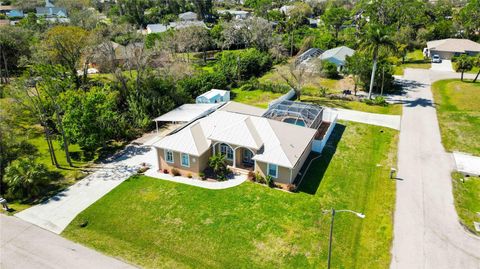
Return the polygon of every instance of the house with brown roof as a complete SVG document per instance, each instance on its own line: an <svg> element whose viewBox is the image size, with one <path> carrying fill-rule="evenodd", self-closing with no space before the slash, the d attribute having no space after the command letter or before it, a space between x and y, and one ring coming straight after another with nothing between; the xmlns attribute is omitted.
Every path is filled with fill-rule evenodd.
<svg viewBox="0 0 480 269"><path fill-rule="evenodd" d="M470 56L476 55L480 53L480 44L476 42L472 41L468 39L462 39L451 38L447 39L437 40L427 42L427 57L433 57L433 55L439 55L441 59L446 59L448 60L455 56L458 56L462 54L466 54Z"/></svg>

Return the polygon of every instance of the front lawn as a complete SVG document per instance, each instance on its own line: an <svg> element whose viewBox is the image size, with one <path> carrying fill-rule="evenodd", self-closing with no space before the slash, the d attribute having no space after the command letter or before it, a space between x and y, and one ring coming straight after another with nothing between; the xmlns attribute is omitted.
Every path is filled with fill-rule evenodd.
<svg viewBox="0 0 480 269"><path fill-rule="evenodd" d="M428 69L432 68L431 67L431 63L430 59L426 59L424 58L422 50L417 50L410 52L408 52L407 55L405 59L405 63L394 67L394 74L397 75L403 75L404 73L404 69L407 68ZM401 64L401 59L399 59L399 60Z"/></svg>
<svg viewBox="0 0 480 269"><path fill-rule="evenodd" d="M445 80L436 82L432 85L432 89L437 109L437 113L440 125L443 144L448 151L459 151L471 153L480 157L480 141L479 137L480 131L480 83L462 82L459 80L454 79L452 80Z"/></svg>
<svg viewBox="0 0 480 269"><path fill-rule="evenodd" d="M365 103L358 101L352 101L335 99L331 99L326 97L315 96L301 95L301 102L313 103L322 106L334 108L342 108L349 109L366 112L383 114L400 115L402 114L402 104L388 104L387 106L369 105Z"/></svg>
<svg viewBox="0 0 480 269"><path fill-rule="evenodd" d="M395 130L356 123L340 123L336 128L321 158L313 163L298 193L289 193L248 182L236 187L224 190L210 190L141 176L130 178L76 217L63 233L65 237L144 267L155 268L326 268L330 215L321 213L324 208L349 209L365 212L366 218L362 219L347 213L340 213L336 216L333 243L332 268L387 268L390 263L390 255L395 189L395 182L389 179L389 168L395 165L397 134ZM79 225L87 221L88 225L82 229Z"/></svg>
<svg viewBox="0 0 480 269"><path fill-rule="evenodd" d="M457 172L452 174L453 180L453 192L455 203L456 210L462 224L475 234L480 235L480 232L476 232L473 223L475 221L480 223L480 177L465 177L461 174ZM462 183L462 179L464 179Z"/></svg>

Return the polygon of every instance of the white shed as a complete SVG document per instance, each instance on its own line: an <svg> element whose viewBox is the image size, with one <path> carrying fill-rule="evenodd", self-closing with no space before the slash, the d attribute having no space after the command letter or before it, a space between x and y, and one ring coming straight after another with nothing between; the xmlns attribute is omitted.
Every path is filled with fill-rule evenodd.
<svg viewBox="0 0 480 269"><path fill-rule="evenodd" d="M199 104L208 104L221 103L230 101L230 92L225 90L213 89L200 95L196 98L196 103Z"/></svg>

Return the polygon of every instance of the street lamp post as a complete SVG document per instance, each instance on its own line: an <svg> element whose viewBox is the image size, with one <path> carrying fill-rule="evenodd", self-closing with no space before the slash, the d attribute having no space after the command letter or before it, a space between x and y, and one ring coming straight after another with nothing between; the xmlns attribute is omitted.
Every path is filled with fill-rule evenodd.
<svg viewBox="0 0 480 269"><path fill-rule="evenodd" d="M324 210L324 214L325 213L331 212L331 220L330 231L329 240L328 259L328 264L327 268L330 269L331 263L332 243L333 232L334 222L334 218L336 213L339 212L347 212L352 213L359 217L360 218L365 218L365 215L361 213L350 210L336 210L332 208L330 212L330 210Z"/></svg>

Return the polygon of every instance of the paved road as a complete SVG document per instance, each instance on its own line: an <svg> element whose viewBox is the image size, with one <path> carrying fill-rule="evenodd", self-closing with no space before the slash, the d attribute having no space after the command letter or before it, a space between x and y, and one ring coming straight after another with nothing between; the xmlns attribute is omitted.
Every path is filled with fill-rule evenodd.
<svg viewBox="0 0 480 269"><path fill-rule="evenodd" d="M134 268L133 266L104 255L63 238L57 235L14 217L10 217L0 214L0 268L5 269L29 269L56 268L83 269L108 268L121 269Z"/></svg>
<svg viewBox="0 0 480 269"><path fill-rule="evenodd" d="M441 143L440 133L430 87L431 82L440 79L460 76L450 72L440 72L429 70L418 70L406 69L404 77L410 86L408 93L408 100L404 105L401 126L398 157L398 179L397 184L396 207L394 218L394 235L391 269L408 269L425 268L446 269L457 268L480 269L480 238L474 236L467 233L458 222L458 218L454 207L450 174L455 166L452 154L446 153Z"/></svg>
<svg viewBox="0 0 480 269"><path fill-rule="evenodd" d="M155 161L156 158L152 150L148 147L129 146L123 155L118 158L114 161L105 165L97 171L49 199L43 203L39 204L18 213L15 216L43 228L55 233L60 234L73 219L81 212L99 199L124 181L138 170L140 163L144 162L149 163Z"/></svg>

